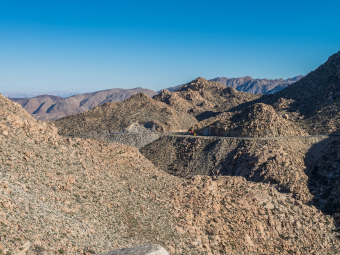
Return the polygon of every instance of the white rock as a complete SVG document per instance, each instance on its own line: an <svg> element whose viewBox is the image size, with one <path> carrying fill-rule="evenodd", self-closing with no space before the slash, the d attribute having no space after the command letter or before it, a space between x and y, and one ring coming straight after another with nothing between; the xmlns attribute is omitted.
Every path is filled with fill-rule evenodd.
<svg viewBox="0 0 340 255"><path fill-rule="evenodd" d="M136 247L120 249L118 250L114 250L104 254L100 254L103 255L169 255L169 254L164 248L159 245L153 244L149 244L145 245Z"/></svg>

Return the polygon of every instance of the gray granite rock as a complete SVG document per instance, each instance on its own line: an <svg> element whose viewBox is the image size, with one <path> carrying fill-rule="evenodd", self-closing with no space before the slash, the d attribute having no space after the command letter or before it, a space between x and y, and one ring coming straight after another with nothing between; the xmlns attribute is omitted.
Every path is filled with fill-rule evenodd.
<svg viewBox="0 0 340 255"><path fill-rule="evenodd" d="M104 254L100 254L103 255L169 255L169 254L164 248L159 245L153 244L147 244L145 245L136 247L120 249L118 250L114 250Z"/></svg>
<svg viewBox="0 0 340 255"><path fill-rule="evenodd" d="M145 132L143 133L119 133L115 134L101 133L92 134L78 135L65 135L65 136L74 138L75 137L83 138L87 139L88 138L97 140L101 142L115 143L121 143L126 145L133 146L139 149L156 140L160 137L162 136L162 134L155 132Z"/></svg>

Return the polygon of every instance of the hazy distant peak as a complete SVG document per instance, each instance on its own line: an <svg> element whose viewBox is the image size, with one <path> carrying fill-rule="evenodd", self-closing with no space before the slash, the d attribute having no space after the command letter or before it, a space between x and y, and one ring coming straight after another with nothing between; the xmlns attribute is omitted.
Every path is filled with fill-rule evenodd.
<svg viewBox="0 0 340 255"><path fill-rule="evenodd" d="M53 92L15 92L1 93L5 96L11 98L31 98L43 95L47 95L56 96L64 98L69 97L80 93L78 92L60 91L55 91Z"/></svg>
<svg viewBox="0 0 340 255"><path fill-rule="evenodd" d="M218 77L208 81L215 81L220 83L225 86L232 87L239 91L251 93L256 94L273 94L285 88L291 84L301 79L304 75L299 75L292 78L285 79L281 78L277 79L272 79L262 78L264 79L257 78L255 79L250 76L238 77L239 78ZM203 83L209 80L205 79L200 77L188 83L179 85L174 87L167 88L168 91L173 92L178 90L186 85L193 83Z"/></svg>
<svg viewBox="0 0 340 255"><path fill-rule="evenodd" d="M89 93L75 95L65 98L59 97L52 95L42 95L31 98L10 98L14 101L22 105L25 110L35 118L41 120L54 120L71 114L75 114L89 110L99 105L110 102L120 102L128 98L137 93L142 92L138 97L149 98L157 93L149 89L137 88L132 89L111 89Z"/></svg>

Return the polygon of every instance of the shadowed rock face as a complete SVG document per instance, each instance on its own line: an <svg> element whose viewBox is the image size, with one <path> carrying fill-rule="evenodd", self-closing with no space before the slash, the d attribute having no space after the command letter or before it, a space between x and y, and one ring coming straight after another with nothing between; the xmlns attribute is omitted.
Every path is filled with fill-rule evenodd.
<svg viewBox="0 0 340 255"><path fill-rule="evenodd" d="M249 181L270 183L277 186L278 190L291 193L300 200L306 203L312 201L313 196L309 190L309 178L311 175L307 172L305 160L305 156L311 147L328 138L326 137L308 137L269 139L243 139L237 138L197 137L180 137L164 136L159 139L147 145L140 150L155 166L171 174L178 176L185 177L197 175L205 175L216 176L220 175L235 176L243 176Z"/></svg>
<svg viewBox="0 0 340 255"><path fill-rule="evenodd" d="M308 182L310 191L314 196L312 203L325 213L336 216L338 226L340 227L340 205L340 140L338 137L334 136L313 146L306 155L305 160L307 167L306 172L310 177Z"/></svg>
<svg viewBox="0 0 340 255"><path fill-rule="evenodd" d="M147 89L139 88L133 89L112 89L90 93L80 94L65 98L60 97L51 95L41 95L36 97L30 98L11 98L11 100L18 103L22 105L24 109L36 119L41 120L47 120L52 121L63 117L69 115L87 111L91 109L96 106L101 105L108 102L120 102L139 92L143 92L151 96L155 96L156 92Z"/></svg>
<svg viewBox="0 0 340 255"><path fill-rule="evenodd" d="M169 255L169 253L162 247L158 245L152 244L149 244L145 245L136 247L121 249L112 251L101 255Z"/></svg>

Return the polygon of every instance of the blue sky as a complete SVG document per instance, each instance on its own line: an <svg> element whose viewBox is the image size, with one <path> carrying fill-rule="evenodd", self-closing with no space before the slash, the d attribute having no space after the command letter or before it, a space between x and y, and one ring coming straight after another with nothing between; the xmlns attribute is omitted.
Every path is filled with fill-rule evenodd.
<svg viewBox="0 0 340 255"><path fill-rule="evenodd" d="M113 88L127 88L142 87L157 90L187 82L199 76L206 78L251 76L255 78L286 78L310 72L326 61L329 56L340 50L340 1L204 1L200 0L192 1L131 1L72 1L54 0L7 1L0 0L0 92L46 92L58 90L88 92Z"/></svg>

